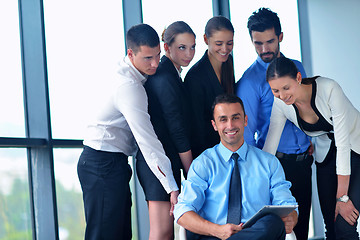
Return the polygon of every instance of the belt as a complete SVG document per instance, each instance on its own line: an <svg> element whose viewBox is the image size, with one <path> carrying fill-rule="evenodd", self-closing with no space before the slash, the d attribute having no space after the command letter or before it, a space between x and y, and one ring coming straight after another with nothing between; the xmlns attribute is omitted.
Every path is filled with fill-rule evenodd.
<svg viewBox="0 0 360 240"><path fill-rule="evenodd" d="M298 161L302 161L306 159L308 155L308 151L307 149L304 153L296 154L288 154L280 152L277 151L275 156L280 159L280 158L283 159L292 159Z"/></svg>
<svg viewBox="0 0 360 240"><path fill-rule="evenodd" d="M84 148L84 150L89 151L95 153L100 154L104 156L113 156L120 157L122 159L128 160L128 156L125 154L121 152L112 152L100 150L97 150L85 145Z"/></svg>

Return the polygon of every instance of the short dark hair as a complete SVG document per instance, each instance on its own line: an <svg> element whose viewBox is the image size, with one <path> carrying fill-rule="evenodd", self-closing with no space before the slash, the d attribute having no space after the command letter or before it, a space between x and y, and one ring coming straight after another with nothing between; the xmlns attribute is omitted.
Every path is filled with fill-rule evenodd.
<svg viewBox="0 0 360 240"><path fill-rule="evenodd" d="M275 32L275 33L278 37L281 33L281 27L280 20L277 14L269 9L270 8L259 8L257 11L253 12L251 16L248 18L248 22L247 26L251 37L252 39L252 31L263 32L270 29L274 28Z"/></svg>
<svg viewBox="0 0 360 240"><path fill-rule="evenodd" d="M167 45L171 46L175 39L175 38L178 34L187 33L192 34L195 38L196 36L195 34L189 25L183 21L176 21L168 26L163 32L161 37L163 42L169 44Z"/></svg>
<svg viewBox="0 0 360 240"><path fill-rule="evenodd" d="M131 27L127 32L126 37L127 47L128 49L132 49L135 54L138 52L140 47L143 46L147 46L153 48L159 45L160 44L159 37L157 33L150 25L146 24L139 24Z"/></svg>
<svg viewBox="0 0 360 240"><path fill-rule="evenodd" d="M228 103L226 104L235 103L239 103L242 107L244 113L244 117L246 115L244 105L242 100L237 96L233 94L223 93L225 94L218 95L215 99L212 106L212 117L214 120L214 111L217 104Z"/></svg>

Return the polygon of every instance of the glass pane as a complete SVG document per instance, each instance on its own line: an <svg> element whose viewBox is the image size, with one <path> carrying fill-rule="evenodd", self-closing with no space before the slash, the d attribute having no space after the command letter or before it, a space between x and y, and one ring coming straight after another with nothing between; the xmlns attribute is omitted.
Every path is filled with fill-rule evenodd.
<svg viewBox="0 0 360 240"><path fill-rule="evenodd" d="M0 119L0 137L25 137L24 109L23 100L22 75L20 44L18 7L18 1L0 1L0 27L1 31L0 46L0 86L1 84L0 93L0 111L3 115Z"/></svg>
<svg viewBox="0 0 360 240"><path fill-rule="evenodd" d="M89 114L94 106L91 97L97 94L96 90L115 72L118 61L124 56L125 50L122 14L122 1L116 0L98 1L76 0L78 1L65 0L61 1L44 1L44 9L49 86L52 128L53 138L68 138L82 139Z"/></svg>
<svg viewBox="0 0 360 240"><path fill-rule="evenodd" d="M255 49L251 42L250 36L247 27L247 22L250 15L255 11L261 7L266 7L277 13L280 19L282 30L284 34L284 37L280 47L281 52L287 57L292 58L297 60L301 60L299 29L298 15L297 0L287 0L285 5L283 0L274 0L270 1L266 0L258 0L246 1L230 0L230 4L231 20L235 28L234 51L235 77L236 81L240 79L243 73L255 60L257 56Z"/></svg>
<svg viewBox="0 0 360 240"><path fill-rule="evenodd" d="M54 163L56 186L57 203L59 224L59 234L60 240L80 240L84 239L85 227L85 218L81 187L77 173L77 165L79 157L83 149L54 149ZM135 199L134 192L135 194L134 185L134 179L132 176L130 184L131 190L133 194L132 201L133 201L132 210L132 225L133 239L137 240L137 233L138 229L136 223ZM132 157L129 157L129 163L133 168L132 161L133 163Z"/></svg>
<svg viewBox="0 0 360 240"><path fill-rule="evenodd" d="M203 39L206 22L213 16L212 7L212 2L207 0L185 0L179 1L157 0L142 0L143 18L144 23L151 25L157 32L160 36L165 28L172 23L179 20L186 22L196 34L196 51L193 59L189 66L183 69L182 74L183 78L185 77L186 73L191 67L194 64L202 57L207 47ZM172 10L168 10L159 12L159 6L172 6ZM162 54L164 54L163 43L161 43L162 50ZM199 12L201 12L201 17L199 17Z"/></svg>
<svg viewBox="0 0 360 240"><path fill-rule="evenodd" d="M0 149L1 168L0 169L0 239L32 239L32 232L31 217L30 204L27 161L26 149Z"/></svg>
<svg viewBox="0 0 360 240"><path fill-rule="evenodd" d="M59 235L60 240L80 240L84 239L85 227L85 219L81 188L77 174L77 165L78 159L81 153L82 149L54 149L54 163L56 187L57 205L58 213Z"/></svg>

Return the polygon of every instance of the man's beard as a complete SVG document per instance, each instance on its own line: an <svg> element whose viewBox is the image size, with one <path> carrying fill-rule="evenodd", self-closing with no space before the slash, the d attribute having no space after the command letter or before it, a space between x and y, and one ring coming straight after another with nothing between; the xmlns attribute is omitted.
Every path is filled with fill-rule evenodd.
<svg viewBox="0 0 360 240"><path fill-rule="evenodd" d="M268 53L264 53L260 54L261 59L265 62L268 63L270 63L273 59L277 58L275 57L278 55L273 52L266 52ZM272 55L272 57L268 57L264 58L264 55L267 55L270 54Z"/></svg>
<svg viewBox="0 0 360 240"><path fill-rule="evenodd" d="M276 52L268 52L260 54L261 59L266 63L270 63L273 60L278 57L279 53L279 44L277 48L275 51ZM267 54L271 54L272 56L273 57L269 57L263 58L264 54L265 55Z"/></svg>

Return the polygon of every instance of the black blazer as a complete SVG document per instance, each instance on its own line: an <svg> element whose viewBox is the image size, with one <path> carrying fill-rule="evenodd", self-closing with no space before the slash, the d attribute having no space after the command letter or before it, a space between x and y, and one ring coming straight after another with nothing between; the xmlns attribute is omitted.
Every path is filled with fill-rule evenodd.
<svg viewBox="0 0 360 240"><path fill-rule="evenodd" d="M189 70L185 78L185 86L189 94L191 103L191 122L190 120L191 128L191 147L194 159L205 150L212 147L220 142L219 134L213 129L211 122L212 118L212 105L216 97L217 96L225 92L218 79L208 57L208 51L206 51L202 58Z"/></svg>
<svg viewBox="0 0 360 240"><path fill-rule="evenodd" d="M183 83L174 65L169 58L163 56L155 75L149 77L144 86L148 96L149 107L148 111L156 134L161 142L167 155L170 159L174 167L182 167L181 161L178 153L189 151L190 149L189 129L188 124L189 108L190 108Z"/></svg>

